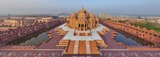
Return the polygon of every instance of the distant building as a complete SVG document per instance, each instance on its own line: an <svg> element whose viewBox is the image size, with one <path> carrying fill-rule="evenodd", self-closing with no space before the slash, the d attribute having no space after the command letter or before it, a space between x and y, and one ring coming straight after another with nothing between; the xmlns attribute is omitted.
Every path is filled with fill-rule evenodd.
<svg viewBox="0 0 160 57"><path fill-rule="evenodd" d="M66 13L60 13L58 17L61 18L67 18L68 16L68 14Z"/></svg>
<svg viewBox="0 0 160 57"><path fill-rule="evenodd" d="M111 16L111 15L100 13L98 17L104 19L110 18Z"/></svg>
<svg viewBox="0 0 160 57"><path fill-rule="evenodd" d="M12 17L9 19L4 19L0 21L0 26L9 27L17 27L28 26L36 23L37 22L47 22L53 18L51 17ZM17 18L18 19L13 19L13 18Z"/></svg>
<svg viewBox="0 0 160 57"><path fill-rule="evenodd" d="M3 26L16 27L22 26L24 24L24 20L20 19L3 19L1 23L0 22L1 26Z"/></svg>
<svg viewBox="0 0 160 57"><path fill-rule="evenodd" d="M51 17L44 17L36 20L39 22L47 22L51 20L53 18Z"/></svg>
<svg viewBox="0 0 160 57"><path fill-rule="evenodd" d="M23 19L37 19L37 17L26 17Z"/></svg>
<svg viewBox="0 0 160 57"><path fill-rule="evenodd" d="M158 23L160 24L160 19L158 19L157 22Z"/></svg>
<svg viewBox="0 0 160 57"><path fill-rule="evenodd" d="M160 19L158 19L148 18L147 21L149 22L156 23L160 24Z"/></svg>

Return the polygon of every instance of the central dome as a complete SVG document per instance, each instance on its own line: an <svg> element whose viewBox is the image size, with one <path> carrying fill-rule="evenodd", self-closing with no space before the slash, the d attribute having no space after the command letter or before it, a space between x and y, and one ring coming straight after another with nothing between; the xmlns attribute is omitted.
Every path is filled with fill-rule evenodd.
<svg viewBox="0 0 160 57"><path fill-rule="evenodd" d="M71 28L78 30L83 31L90 29L92 29L98 27L98 20L99 22L98 18L96 18L94 14L92 12L88 13L84 8L83 6L82 9L80 11L72 13L67 19L67 25L70 29Z"/></svg>

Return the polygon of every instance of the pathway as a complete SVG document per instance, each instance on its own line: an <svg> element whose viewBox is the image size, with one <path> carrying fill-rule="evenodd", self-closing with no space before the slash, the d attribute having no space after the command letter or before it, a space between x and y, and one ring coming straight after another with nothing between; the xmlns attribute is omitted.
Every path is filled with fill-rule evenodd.
<svg viewBox="0 0 160 57"><path fill-rule="evenodd" d="M107 50L108 49L126 49L126 47L122 44L116 44L119 43L115 41L112 37L112 35L115 31L109 28L109 30L108 34L104 35L101 35L101 36L105 42L108 46Z"/></svg>
<svg viewBox="0 0 160 57"><path fill-rule="evenodd" d="M53 39L52 37L47 43L43 43L36 48L38 49L58 49L56 46L63 37L63 36L57 34L57 33L53 28L51 31L53 35Z"/></svg>

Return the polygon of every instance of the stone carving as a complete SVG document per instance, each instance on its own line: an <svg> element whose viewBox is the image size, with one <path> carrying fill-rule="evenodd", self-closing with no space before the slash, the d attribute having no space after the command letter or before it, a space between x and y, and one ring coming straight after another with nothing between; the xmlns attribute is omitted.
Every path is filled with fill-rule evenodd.
<svg viewBox="0 0 160 57"><path fill-rule="evenodd" d="M98 20L99 22L98 18L96 18L94 14L92 12L90 13L87 12L84 8L83 6L82 9L80 11L72 13L71 16L70 15L67 19L67 25L68 27L82 31L89 30L87 29L92 29L98 27Z"/></svg>

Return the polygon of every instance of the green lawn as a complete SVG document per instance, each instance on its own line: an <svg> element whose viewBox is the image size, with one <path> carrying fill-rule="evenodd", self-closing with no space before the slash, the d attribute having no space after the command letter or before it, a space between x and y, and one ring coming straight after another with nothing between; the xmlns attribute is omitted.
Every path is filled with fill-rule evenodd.
<svg viewBox="0 0 160 57"><path fill-rule="evenodd" d="M138 22L134 22L136 23L130 23L133 25L138 26L142 28L145 28L149 30L153 29L154 30L157 32L160 32L160 28L157 27L148 22L146 23Z"/></svg>

